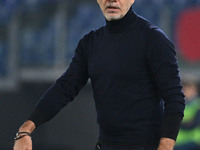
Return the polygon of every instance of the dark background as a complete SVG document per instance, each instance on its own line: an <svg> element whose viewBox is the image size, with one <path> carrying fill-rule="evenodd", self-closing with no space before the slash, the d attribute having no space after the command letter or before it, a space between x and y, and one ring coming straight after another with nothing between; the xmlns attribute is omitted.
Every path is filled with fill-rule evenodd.
<svg viewBox="0 0 200 150"><path fill-rule="evenodd" d="M84 87L77 98L60 112L55 118L41 126L33 133L33 149L40 150L86 150L93 149L97 141L98 133L98 129L96 123L96 115L94 103L92 99L91 90L91 85L86 85L88 86ZM50 85L48 84L38 85L40 84L23 84L20 91L16 93L8 93L0 94L1 97L3 97L0 102L1 109L0 110L1 119L0 124L0 150L8 150L12 148L13 144L13 138L20 125L21 125L30 114L35 104L39 98L43 93Z"/></svg>

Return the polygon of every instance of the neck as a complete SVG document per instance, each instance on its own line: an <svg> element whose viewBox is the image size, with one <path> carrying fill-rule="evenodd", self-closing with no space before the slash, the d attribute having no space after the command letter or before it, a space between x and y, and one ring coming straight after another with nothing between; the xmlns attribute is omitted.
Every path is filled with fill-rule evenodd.
<svg viewBox="0 0 200 150"><path fill-rule="evenodd" d="M115 20L106 20L106 29L107 27L108 31L113 32L120 31L127 27L128 24L130 24L130 22L134 21L136 17L136 16L132 10L132 8L131 6L129 10L125 15L125 17L124 15L121 19Z"/></svg>

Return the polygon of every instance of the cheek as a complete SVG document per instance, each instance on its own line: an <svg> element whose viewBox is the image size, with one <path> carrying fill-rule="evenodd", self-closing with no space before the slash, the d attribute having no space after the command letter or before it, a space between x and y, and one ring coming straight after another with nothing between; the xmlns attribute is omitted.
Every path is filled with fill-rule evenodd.
<svg viewBox="0 0 200 150"><path fill-rule="evenodd" d="M104 10L106 5L106 3L104 2L100 2L100 6L102 10Z"/></svg>
<svg viewBox="0 0 200 150"><path fill-rule="evenodd" d="M121 4L120 5L122 9L122 11L126 11L129 10L130 6L131 6L129 2L128 4L123 4L125 5Z"/></svg>

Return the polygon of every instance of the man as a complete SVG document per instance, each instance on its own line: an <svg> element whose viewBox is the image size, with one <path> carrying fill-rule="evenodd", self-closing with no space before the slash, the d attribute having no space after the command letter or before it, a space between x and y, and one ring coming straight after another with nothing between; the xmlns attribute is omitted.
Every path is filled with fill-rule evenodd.
<svg viewBox="0 0 200 150"><path fill-rule="evenodd" d="M106 25L96 30L91 31L80 40L75 52L72 62L67 70L43 96L30 117L20 128L14 146L14 150L18 150L31 149L32 146L31 139L28 135L38 126L52 118L77 95L80 90L86 83L89 77L91 80L97 113L97 118L100 130L99 140L96 149L107 150L162 150L172 150L174 146L175 142L183 115L184 105L184 97L178 73L178 68L173 44L167 38L161 30L154 26L146 20L136 15L132 10L132 5L135 0L97 0L98 3L106 19ZM163 112L162 98L165 103Z"/></svg>

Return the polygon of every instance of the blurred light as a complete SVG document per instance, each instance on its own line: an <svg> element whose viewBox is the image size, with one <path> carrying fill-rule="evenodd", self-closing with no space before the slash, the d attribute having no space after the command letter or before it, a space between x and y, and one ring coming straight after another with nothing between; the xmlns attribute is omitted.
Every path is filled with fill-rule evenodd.
<svg viewBox="0 0 200 150"><path fill-rule="evenodd" d="M191 62L195 62L200 61L200 18L199 20L200 14L200 7L198 8L192 8L184 10L181 12L177 20L176 29L176 31L177 43L180 49L182 54L187 60Z"/></svg>

